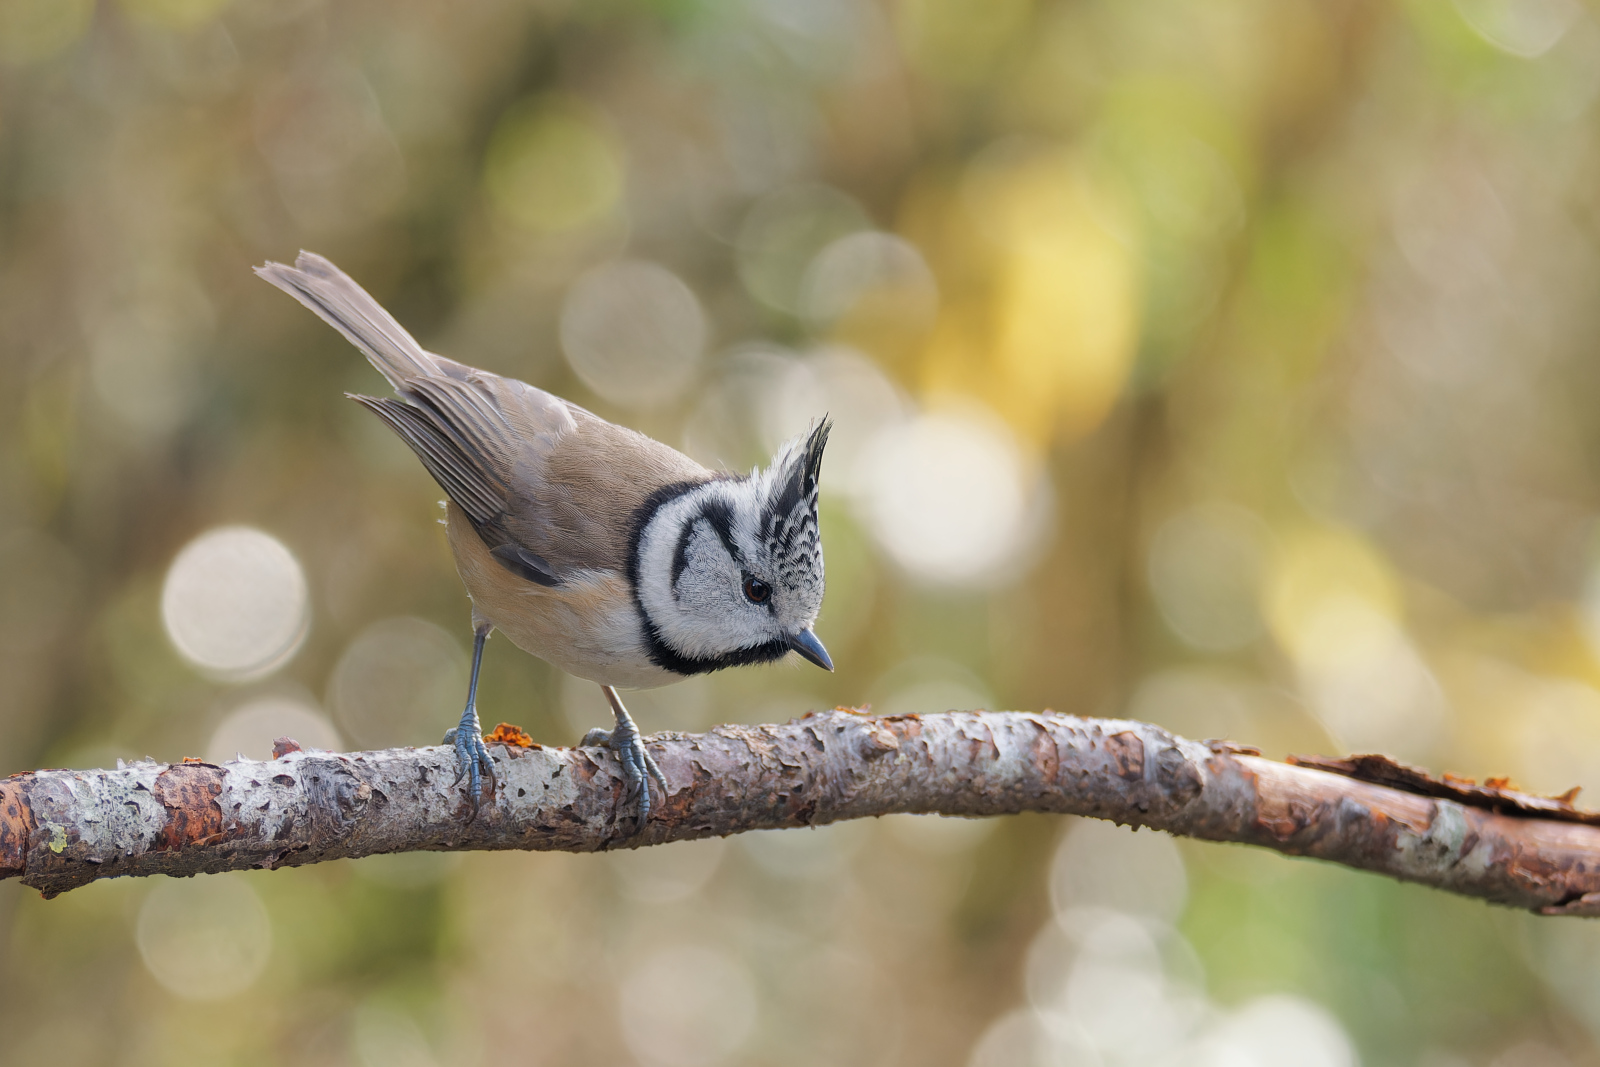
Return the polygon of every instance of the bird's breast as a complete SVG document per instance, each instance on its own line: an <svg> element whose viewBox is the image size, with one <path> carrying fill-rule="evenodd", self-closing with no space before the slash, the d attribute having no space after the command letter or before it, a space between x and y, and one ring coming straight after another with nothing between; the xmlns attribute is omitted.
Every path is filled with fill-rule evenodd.
<svg viewBox="0 0 1600 1067"><path fill-rule="evenodd" d="M447 532L458 571L472 600L474 621L490 623L514 644L573 675L609 685L631 688L653 688L681 680L681 676L656 666L649 658L640 620L626 575L614 570L588 569L565 575L559 585L543 586L511 573L494 558L463 511L452 502L448 506Z"/></svg>

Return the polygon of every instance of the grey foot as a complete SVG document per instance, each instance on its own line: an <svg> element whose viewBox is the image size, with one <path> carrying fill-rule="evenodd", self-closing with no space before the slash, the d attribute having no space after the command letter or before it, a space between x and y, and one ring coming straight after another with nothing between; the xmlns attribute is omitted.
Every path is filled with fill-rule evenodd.
<svg viewBox="0 0 1600 1067"><path fill-rule="evenodd" d="M485 778L492 783L495 779L493 765L481 735L481 730L475 708L469 705L457 726L446 732L443 743L454 746L457 762L457 774L453 784L459 784L464 777L468 778L469 794L474 810L478 808L482 795L482 786Z"/></svg>
<svg viewBox="0 0 1600 1067"><path fill-rule="evenodd" d="M643 741L631 719L622 719L612 732L597 728L587 731L580 746L601 746L611 748L617 755L627 783L623 800L637 802L638 817L635 833L641 831L648 821L652 805L648 784L648 779L653 779L666 796L667 785L657 763L645 748Z"/></svg>

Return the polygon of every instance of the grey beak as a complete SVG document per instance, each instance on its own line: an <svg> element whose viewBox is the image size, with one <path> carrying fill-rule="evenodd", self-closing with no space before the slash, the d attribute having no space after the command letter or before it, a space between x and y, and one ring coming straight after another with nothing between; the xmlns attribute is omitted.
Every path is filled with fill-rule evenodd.
<svg viewBox="0 0 1600 1067"><path fill-rule="evenodd" d="M805 629L789 637L788 641L790 648L812 663L831 672L835 669L826 649L810 629Z"/></svg>

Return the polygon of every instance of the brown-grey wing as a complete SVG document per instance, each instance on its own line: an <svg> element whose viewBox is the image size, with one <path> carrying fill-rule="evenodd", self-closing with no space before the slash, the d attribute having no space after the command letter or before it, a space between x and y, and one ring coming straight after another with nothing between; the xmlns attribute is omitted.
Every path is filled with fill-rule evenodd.
<svg viewBox="0 0 1600 1067"><path fill-rule="evenodd" d="M538 554L568 567L625 570L637 513L649 498L666 485L704 482L714 475L682 453L643 435L600 418L582 408L519 382L501 378L495 384L498 391L522 393L514 403L510 397L501 405L514 425L525 420L519 434L537 445L522 449L514 459L505 528L518 542ZM562 406L562 422L570 421L570 431L554 435L536 431L556 416L540 408L546 401Z"/></svg>
<svg viewBox="0 0 1600 1067"><path fill-rule="evenodd" d="M610 562L615 546L584 518L591 510L578 488L557 484L545 491L545 467L564 439L571 437L607 439L606 433L584 435L579 426L611 425L531 385L485 372L425 351L373 297L325 258L303 251L293 267L269 262L256 273L293 296L359 347L392 384L400 399L353 397L384 420L414 451L441 487L463 509L492 551L509 570L543 584L557 584L568 570Z"/></svg>
<svg viewBox="0 0 1600 1067"><path fill-rule="evenodd" d="M410 445L436 480L463 509L494 556L509 570L539 584L557 585L577 569L625 570L637 513L651 496L667 485L700 484L716 475L676 450L529 385L437 358L442 373L405 381L401 401L355 397L381 417Z"/></svg>
<svg viewBox="0 0 1600 1067"><path fill-rule="evenodd" d="M552 449L558 439L573 432L576 424L562 400L535 388L436 357L441 373L409 378L399 385L400 399L353 398L381 417L413 450L437 482L464 511L496 558L509 570L540 584L557 585L575 562L549 552L550 545L531 546L517 533L527 525L527 512L541 510L538 471L541 457Z"/></svg>
<svg viewBox="0 0 1600 1067"><path fill-rule="evenodd" d="M502 479L475 459L471 450L439 419L426 409L400 400L351 394L351 398L375 413L412 449L435 480L477 525L494 522L505 510L506 487Z"/></svg>

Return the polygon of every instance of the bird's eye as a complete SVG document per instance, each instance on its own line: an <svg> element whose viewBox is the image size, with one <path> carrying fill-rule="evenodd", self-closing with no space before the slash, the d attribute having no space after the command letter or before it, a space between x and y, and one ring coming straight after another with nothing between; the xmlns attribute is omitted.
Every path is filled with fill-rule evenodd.
<svg viewBox="0 0 1600 1067"><path fill-rule="evenodd" d="M769 585L760 579L747 576L744 581L743 590L748 599L753 603L760 604L767 602L771 595L771 589Z"/></svg>

